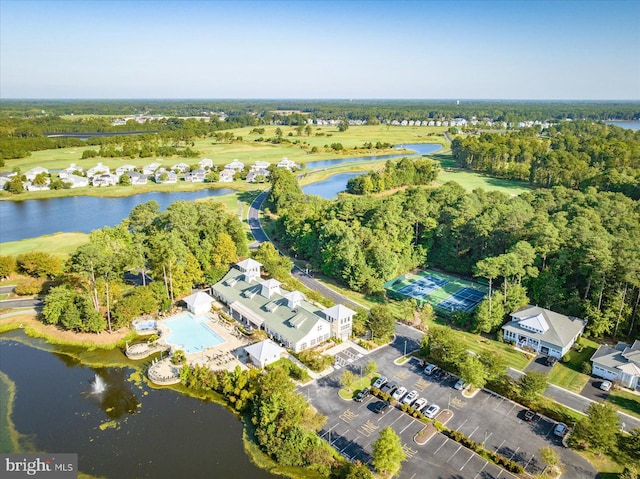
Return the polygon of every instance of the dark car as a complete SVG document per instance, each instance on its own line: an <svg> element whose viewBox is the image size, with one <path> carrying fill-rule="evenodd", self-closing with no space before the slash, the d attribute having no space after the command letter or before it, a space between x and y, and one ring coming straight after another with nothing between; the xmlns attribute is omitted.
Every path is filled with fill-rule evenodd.
<svg viewBox="0 0 640 479"><path fill-rule="evenodd" d="M364 388L358 393L354 399L357 402L362 402L366 397L370 395L371 391L370 392L370 388Z"/></svg>
<svg viewBox="0 0 640 479"><path fill-rule="evenodd" d="M435 370L433 374L433 378L436 380L440 380L443 376L444 372L443 370L438 368L438 369Z"/></svg>
<svg viewBox="0 0 640 479"><path fill-rule="evenodd" d="M381 391L385 393L390 395L394 393L398 387L398 384L394 382L390 382L386 383L382 386Z"/></svg>
<svg viewBox="0 0 640 479"><path fill-rule="evenodd" d="M551 367L552 366L557 362L557 358L556 358L552 356L547 356L546 361L545 361L547 366Z"/></svg>
<svg viewBox="0 0 640 479"><path fill-rule="evenodd" d="M373 411L377 414L383 414L388 410L391 408L391 404L387 401L380 401L373 406Z"/></svg>
<svg viewBox="0 0 640 479"><path fill-rule="evenodd" d="M536 416L536 414L534 411L530 410L525 410L523 416L524 420L528 422L532 421Z"/></svg>

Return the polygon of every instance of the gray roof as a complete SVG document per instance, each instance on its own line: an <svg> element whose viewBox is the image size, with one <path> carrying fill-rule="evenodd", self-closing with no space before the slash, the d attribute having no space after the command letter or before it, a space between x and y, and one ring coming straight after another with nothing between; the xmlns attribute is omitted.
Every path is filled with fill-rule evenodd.
<svg viewBox="0 0 640 479"><path fill-rule="evenodd" d="M574 317L570 317L542 308L535 306L528 306L511 314L513 320L502 327L507 330L549 343L563 348L570 344L571 340L583 331L587 321ZM527 329L521 327L520 321L542 316L549 328L543 333L537 332Z"/></svg>
<svg viewBox="0 0 640 479"><path fill-rule="evenodd" d="M632 364L639 368L640 368L640 341L636 340L632 346L624 343L618 343L615 348L605 345L600 346L596 352L592 356L590 360L610 369L620 369L626 365Z"/></svg>
<svg viewBox="0 0 640 479"><path fill-rule="evenodd" d="M270 339L258 342L244 348L247 353L256 358L261 362L274 356L286 352L285 349L276 344L275 342Z"/></svg>
<svg viewBox="0 0 640 479"><path fill-rule="evenodd" d="M285 338L292 343L296 343L312 331L319 321L324 321L321 315L321 310L310 302L303 300L294 308L288 307L288 302L285 297L289 292L281 289L281 294L273 293L270 298L261 295L263 281L257 278L249 283L245 281L245 274L238 269L232 267L223 279L213 286L213 290L224 298L232 305L240 305L240 309L247 310L251 313L263 319L265 327ZM250 259L245 261L250 265L260 264Z"/></svg>

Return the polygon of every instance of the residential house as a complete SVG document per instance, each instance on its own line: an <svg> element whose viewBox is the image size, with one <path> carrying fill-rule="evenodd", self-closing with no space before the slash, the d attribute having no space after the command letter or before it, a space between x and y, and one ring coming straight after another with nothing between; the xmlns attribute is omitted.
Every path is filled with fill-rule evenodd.
<svg viewBox="0 0 640 479"><path fill-rule="evenodd" d="M183 174L188 170L189 170L190 166L183 162L179 162L181 163L176 164L171 167L171 170L176 171Z"/></svg>
<svg viewBox="0 0 640 479"><path fill-rule="evenodd" d="M2 172L4 173L0 173L0 190L4 189L6 185L11 179L13 177L17 175L17 173L13 172Z"/></svg>
<svg viewBox="0 0 640 479"><path fill-rule="evenodd" d="M116 168L115 173L118 177L128 172L134 171L135 170L135 166L128 164Z"/></svg>
<svg viewBox="0 0 640 479"><path fill-rule="evenodd" d="M268 339L251 345L244 348L253 364L258 367L263 368L272 363L287 355L287 351L270 339Z"/></svg>
<svg viewBox="0 0 640 479"><path fill-rule="evenodd" d="M213 166L213 162L211 159L207 158L204 158L199 162L199 166L204 169L211 169Z"/></svg>
<svg viewBox="0 0 640 479"><path fill-rule="evenodd" d="M104 165L100 162L94 167L87 170L87 177L91 178L102 175L106 174L110 174L110 168Z"/></svg>
<svg viewBox="0 0 640 479"><path fill-rule="evenodd" d="M148 180L148 176L144 174L134 171L130 171L125 174L130 178L130 181L131 185L142 185L147 184Z"/></svg>
<svg viewBox="0 0 640 479"><path fill-rule="evenodd" d="M234 180L235 170L227 169L225 169L220 172L219 178L219 182L231 182Z"/></svg>
<svg viewBox="0 0 640 479"><path fill-rule="evenodd" d="M28 191L41 191L50 190L50 180L48 177L45 184L43 185L38 185L34 184L30 181L27 181L23 183L23 187Z"/></svg>
<svg viewBox="0 0 640 479"><path fill-rule="evenodd" d="M252 167L251 166L251 171L267 170L270 167L270 163L263 161L256 161Z"/></svg>
<svg viewBox="0 0 640 479"><path fill-rule="evenodd" d="M69 174L73 174L76 172L82 172L84 171L82 167L75 164L76 163L71 163L70 166L63 170L65 172Z"/></svg>
<svg viewBox="0 0 640 479"><path fill-rule="evenodd" d="M345 339L351 336L354 311L341 305L326 309L307 301L302 293L295 291L289 292L280 287L281 283L275 279L263 280L260 277L261 264L250 258L234 265L220 282L213 286L213 295L227 305L230 315L249 329L264 329L269 337L279 342L285 347L297 352L313 347L333 337Z"/></svg>
<svg viewBox="0 0 640 479"><path fill-rule="evenodd" d="M234 172L239 172L243 170L244 168L244 163L243 163L236 159L235 159L230 163L226 165L225 164L225 169L228 169L236 171Z"/></svg>
<svg viewBox="0 0 640 479"><path fill-rule="evenodd" d="M48 169L41 167L38 166L33 168L25 173L26 180L32 182L38 174L47 174L49 173Z"/></svg>
<svg viewBox="0 0 640 479"><path fill-rule="evenodd" d="M89 186L89 178L65 172L61 172L59 176L63 183L67 183L70 188L76 188Z"/></svg>
<svg viewBox="0 0 640 479"><path fill-rule="evenodd" d="M286 158L284 158L279 162L277 163L276 167L281 168L285 168L291 171L292 170L297 168L297 164L293 161Z"/></svg>
<svg viewBox="0 0 640 479"><path fill-rule="evenodd" d="M592 374L605 379L616 382L631 389L637 389L640 385L640 340L636 340L632 345L620 342L613 348L609 346L603 345L591 356L592 365Z"/></svg>
<svg viewBox="0 0 640 479"><path fill-rule="evenodd" d="M206 173L205 169L201 168L197 168L192 171L185 174L185 181L188 182L204 182L206 177Z"/></svg>
<svg viewBox="0 0 640 479"><path fill-rule="evenodd" d="M92 177L91 185L95 187L112 186L117 185L119 178L116 174L104 173L106 174L100 174Z"/></svg>
<svg viewBox="0 0 640 479"><path fill-rule="evenodd" d="M142 173L148 176L154 175L157 169L161 167L161 164L157 162L153 162L143 167Z"/></svg>
<svg viewBox="0 0 640 479"><path fill-rule="evenodd" d="M511 314L511 321L502 327L504 339L515 342L521 348L528 347L539 353L558 358L563 357L570 349L576 340L583 332L586 324L585 320L573 317L569 317L537 306L528 306Z"/></svg>
<svg viewBox="0 0 640 479"><path fill-rule="evenodd" d="M172 171L168 170L164 168L160 168L155 171L155 183L176 183L178 178L177 179L177 174Z"/></svg>
<svg viewBox="0 0 640 479"><path fill-rule="evenodd" d="M208 313L211 309L211 306L215 299L205 292L201 291L197 292L182 299L186 304L189 311L194 314L197 315Z"/></svg>
<svg viewBox="0 0 640 479"><path fill-rule="evenodd" d="M256 180L258 176L263 176L261 177L267 178L270 174L269 170L265 169L262 169L258 170L253 170L248 173L246 179L247 182L254 183Z"/></svg>

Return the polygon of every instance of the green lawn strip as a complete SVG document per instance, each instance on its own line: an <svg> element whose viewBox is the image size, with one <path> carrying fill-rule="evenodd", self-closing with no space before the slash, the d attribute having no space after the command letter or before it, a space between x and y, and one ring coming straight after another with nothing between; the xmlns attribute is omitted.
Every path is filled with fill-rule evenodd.
<svg viewBox="0 0 640 479"><path fill-rule="evenodd" d="M352 399L363 389L372 385L375 379L381 376L378 374L370 374L364 376L353 383L350 388L342 388L339 392L339 396L343 399L348 400Z"/></svg>
<svg viewBox="0 0 640 479"><path fill-rule="evenodd" d="M547 377L547 381L552 384L559 386L578 393L582 390L589 380L589 376L583 373L582 367L583 363L588 362L599 346L594 342L585 338L581 338L579 342L584 346L582 351L578 351L573 349L568 353L570 359L567 363L561 362L557 362L551 370Z"/></svg>
<svg viewBox="0 0 640 479"><path fill-rule="evenodd" d="M611 391L608 397L608 400L616 409L640 419L640 395L638 395L623 389L616 389Z"/></svg>
<svg viewBox="0 0 640 479"><path fill-rule="evenodd" d="M88 234L75 232L77 233L59 233L17 241L0 243L0 249L3 255L12 256L17 256L20 254L33 251L38 251L45 252L59 256L65 257L75 251L79 246L88 242L89 238Z"/></svg>

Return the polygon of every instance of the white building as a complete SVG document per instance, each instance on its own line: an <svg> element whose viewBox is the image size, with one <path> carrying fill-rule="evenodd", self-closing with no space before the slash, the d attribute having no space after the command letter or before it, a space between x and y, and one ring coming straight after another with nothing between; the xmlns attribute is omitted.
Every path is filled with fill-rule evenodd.
<svg viewBox="0 0 640 479"><path fill-rule="evenodd" d="M240 162L238 159L234 159L230 164L225 165L225 169L233 170L237 172L242 171L244 168L244 163Z"/></svg>
<svg viewBox="0 0 640 479"><path fill-rule="evenodd" d="M162 166L161 165L161 164L157 162L153 162L143 167L143 174L147 175L148 176L154 175L155 171Z"/></svg>
<svg viewBox="0 0 640 479"><path fill-rule="evenodd" d="M287 355L287 351L270 339L268 339L263 341L253 344L244 348L248 354L253 364L258 367L263 368L272 363Z"/></svg>
<svg viewBox="0 0 640 479"><path fill-rule="evenodd" d="M636 340L632 345L620 342L613 348L603 345L595 352L591 358L592 364L592 374L605 379L616 382L631 389L637 389L640 385L640 340Z"/></svg>
<svg viewBox="0 0 640 479"><path fill-rule="evenodd" d="M115 170L116 175L120 176L124 174L125 173L135 170L135 166L133 165L127 164L119 167Z"/></svg>
<svg viewBox="0 0 640 479"><path fill-rule="evenodd" d="M33 168L25 173L25 178L26 176L27 181L33 181L38 174L47 174L49 173L48 169L41 167L38 166Z"/></svg>
<svg viewBox="0 0 640 479"><path fill-rule="evenodd" d="M199 163L200 167L206 169L211 169L213 166L213 162L211 159L207 158L203 158Z"/></svg>
<svg viewBox="0 0 640 479"><path fill-rule="evenodd" d="M105 174L110 174L110 168L100 162L94 167L87 170L87 177L92 178L96 176L102 175Z"/></svg>
<svg viewBox="0 0 640 479"><path fill-rule="evenodd" d="M208 294L202 291L197 292L184 298L183 300L186 304L189 311L196 315L205 314L211 310L211 305L216 300Z"/></svg>
<svg viewBox="0 0 640 479"><path fill-rule="evenodd" d="M292 170L296 168L297 168L297 164L293 161L286 158L284 158L279 162L277 163L276 167L281 168L285 168L291 171Z"/></svg>
<svg viewBox="0 0 640 479"><path fill-rule="evenodd" d="M235 170L227 169L225 169L220 172L219 177L219 182L231 182L234 180Z"/></svg>

